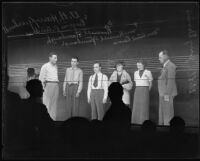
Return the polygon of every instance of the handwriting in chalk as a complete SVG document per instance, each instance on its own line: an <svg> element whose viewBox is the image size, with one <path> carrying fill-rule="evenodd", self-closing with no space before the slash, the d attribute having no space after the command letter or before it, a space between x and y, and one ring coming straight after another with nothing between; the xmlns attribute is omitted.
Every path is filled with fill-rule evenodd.
<svg viewBox="0 0 200 161"><path fill-rule="evenodd" d="M197 37L197 35L196 31L192 29L191 14L189 10L186 11L187 20L188 32L188 36L189 40L184 44L189 46L190 55L188 61L188 63L192 66L194 64L195 60L196 59L194 55L194 51L193 38ZM193 93L197 91L197 76L196 72L191 72L190 74L190 78L188 79L189 83L189 93Z"/></svg>
<svg viewBox="0 0 200 161"><path fill-rule="evenodd" d="M58 13L56 14L51 14L47 16L36 18L32 17L28 17L27 20L23 21L21 21L14 19L11 20L11 25L9 26L3 25L2 28L5 34L10 33L10 32L16 30L14 29L25 27L25 26L30 28L34 34L43 33L47 32L48 33L47 31L52 31L52 28L48 25L46 27L46 29L44 29L46 24L48 24L50 23L53 24L61 25L62 27L61 28L62 30L70 27L76 26L81 27L79 26L84 26L86 25L87 15L84 14L82 17L77 11L70 11L66 13L67 12L62 11L58 11ZM43 27L43 29L40 28ZM56 31L55 29L54 33Z"/></svg>

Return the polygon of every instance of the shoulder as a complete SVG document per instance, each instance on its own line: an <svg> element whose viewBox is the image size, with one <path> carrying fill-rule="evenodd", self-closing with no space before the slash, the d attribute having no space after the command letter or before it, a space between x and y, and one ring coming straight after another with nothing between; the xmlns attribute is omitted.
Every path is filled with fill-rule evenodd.
<svg viewBox="0 0 200 161"><path fill-rule="evenodd" d="M125 70L123 70L123 72L125 75L129 75L129 73Z"/></svg>
<svg viewBox="0 0 200 161"><path fill-rule="evenodd" d="M50 63L46 63L42 65L42 68L46 68L49 64Z"/></svg>
<svg viewBox="0 0 200 161"><path fill-rule="evenodd" d="M172 62L170 60L167 66L169 68L176 68L176 65Z"/></svg>
<svg viewBox="0 0 200 161"><path fill-rule="evenodd" d="M117 73L117 71L115 69L112 74L112 75L116 75Z"/></svg>
<svg viewBox="0 0 200 161"><path fill-rule="evenodd" d="M104 78L108 78L107 75L102 73L103 77Z"/></svg>
<svg viewBox="0 0 200 161"><path fill-rule="evenodd" d="M135 75L139 73L139 71L137 69L134 73Z"/></svg>
<svg viewBox="0 0 200 161"><path fill-rule="evenodd" d="M151 74L151 71L147 69L145 69L145 72L149 74Z"/></svg>
<svg viewBox="0 0 200 161"><path fill-rule="evenodd" d="M80 68L78 68L78 71L81 73L83 73L83 70Z"/></svg>

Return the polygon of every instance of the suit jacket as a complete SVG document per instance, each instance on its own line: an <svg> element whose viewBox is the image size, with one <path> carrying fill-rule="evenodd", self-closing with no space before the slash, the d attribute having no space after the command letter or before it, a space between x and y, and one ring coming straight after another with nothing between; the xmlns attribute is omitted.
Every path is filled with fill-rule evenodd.
<svg viewBox="0 0 200 161"><path fill-rule="evenodd" d="M159 95L162 96L166 95L175 96L177 95L177 90L175 78L176 76L176 65L170 61L169 61L163 69L162 68L161 74L158 79L158 85Z"/></svg>
<svg viewBox="0 0 200 161"><path fill-rule="evenodd" d="M122 99L125 104L130 104L130 97L129 92L132 88L133 84L130 76L125 70L123 70L120 82L122 84L124 85L122 85L124 90L123 89L124 93ZM116 82L117 80L117 71L114 71L111 76L109 82L109 86L112 82ZM128 81L128 83L124 84L122 83L125 82Z"/></svg>

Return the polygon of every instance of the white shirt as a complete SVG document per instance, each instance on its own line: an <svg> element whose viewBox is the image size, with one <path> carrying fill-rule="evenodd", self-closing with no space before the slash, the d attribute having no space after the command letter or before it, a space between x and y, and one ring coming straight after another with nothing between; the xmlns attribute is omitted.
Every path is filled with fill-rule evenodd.
<svg viewBox="0 0 200 161"><path fill-rule="evenodd" d="M42 83L46 81L59 81L58 78L58 74L57 65L53 65L49 62L45 64L44 64L41 69L40 71L39 80L43 81L42 82Z"/></svg>
<svg viewBox="0 0 200 161"><path fill-rule="evenodd" d="M90 98L91 90L94 89L104 89L104 99L107 99L108 93L108 78L104 73L103 75L100 71L98 74L98 82L97 87L94 87L94 82L96 74L95 72L95 74L90 76L88 84L88 89L87 93L89 99Z"/></svg>
<svg viewBox="0 0 200 161"><path fill-rule="evenodd" d="M134 74L134 80L136 84L136 86L149 86L151 81L153 80L153 78L151 72L152 71L150 71L146 69L145 69L141 77L140 78L139 71L138 69Z"/></svg>

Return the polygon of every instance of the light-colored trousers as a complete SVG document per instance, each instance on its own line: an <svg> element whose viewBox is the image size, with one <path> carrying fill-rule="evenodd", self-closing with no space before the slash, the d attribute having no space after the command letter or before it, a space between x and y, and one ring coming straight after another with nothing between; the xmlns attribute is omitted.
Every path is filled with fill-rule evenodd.
<svg viewBox="0 0 200 161"><path fill-rule="evenodd" d="M57 110L57 105L59 93L59 87L58 83L50 82L45 84L47 85L46 86L44 90L43 97L43 104L46 105L48 112L51 118L55 121L56 121L57 112L58 108Z"/></svg>
<svg viewBox="0 0 200 161"><path fill-rule="evenodd" d="M104 114L104 106L103 102L104 90L102 89L92 89L91 92L91 110L92 118L90 119L95 120L93 119L103 120Z"/></svg>
<svg viewBox="0 0 200 161"><path fill-rule="evenodd" d="M174 117L174 111L173 102L174 96L170 96L169 99L169 101L165 101L164 98L164 96L159 96L159 125L169 125L170 120Z"/></svg>
<svg viewBox="0 0 200 161"><path fill-rule="evenodd" d="M76 95L78 88L78 84L70 84L72 85L67 84L66 87L66 102L68 110L69 115L69 119L70 117L79 116L79 103L80 95L77 99Z"/></svg>

